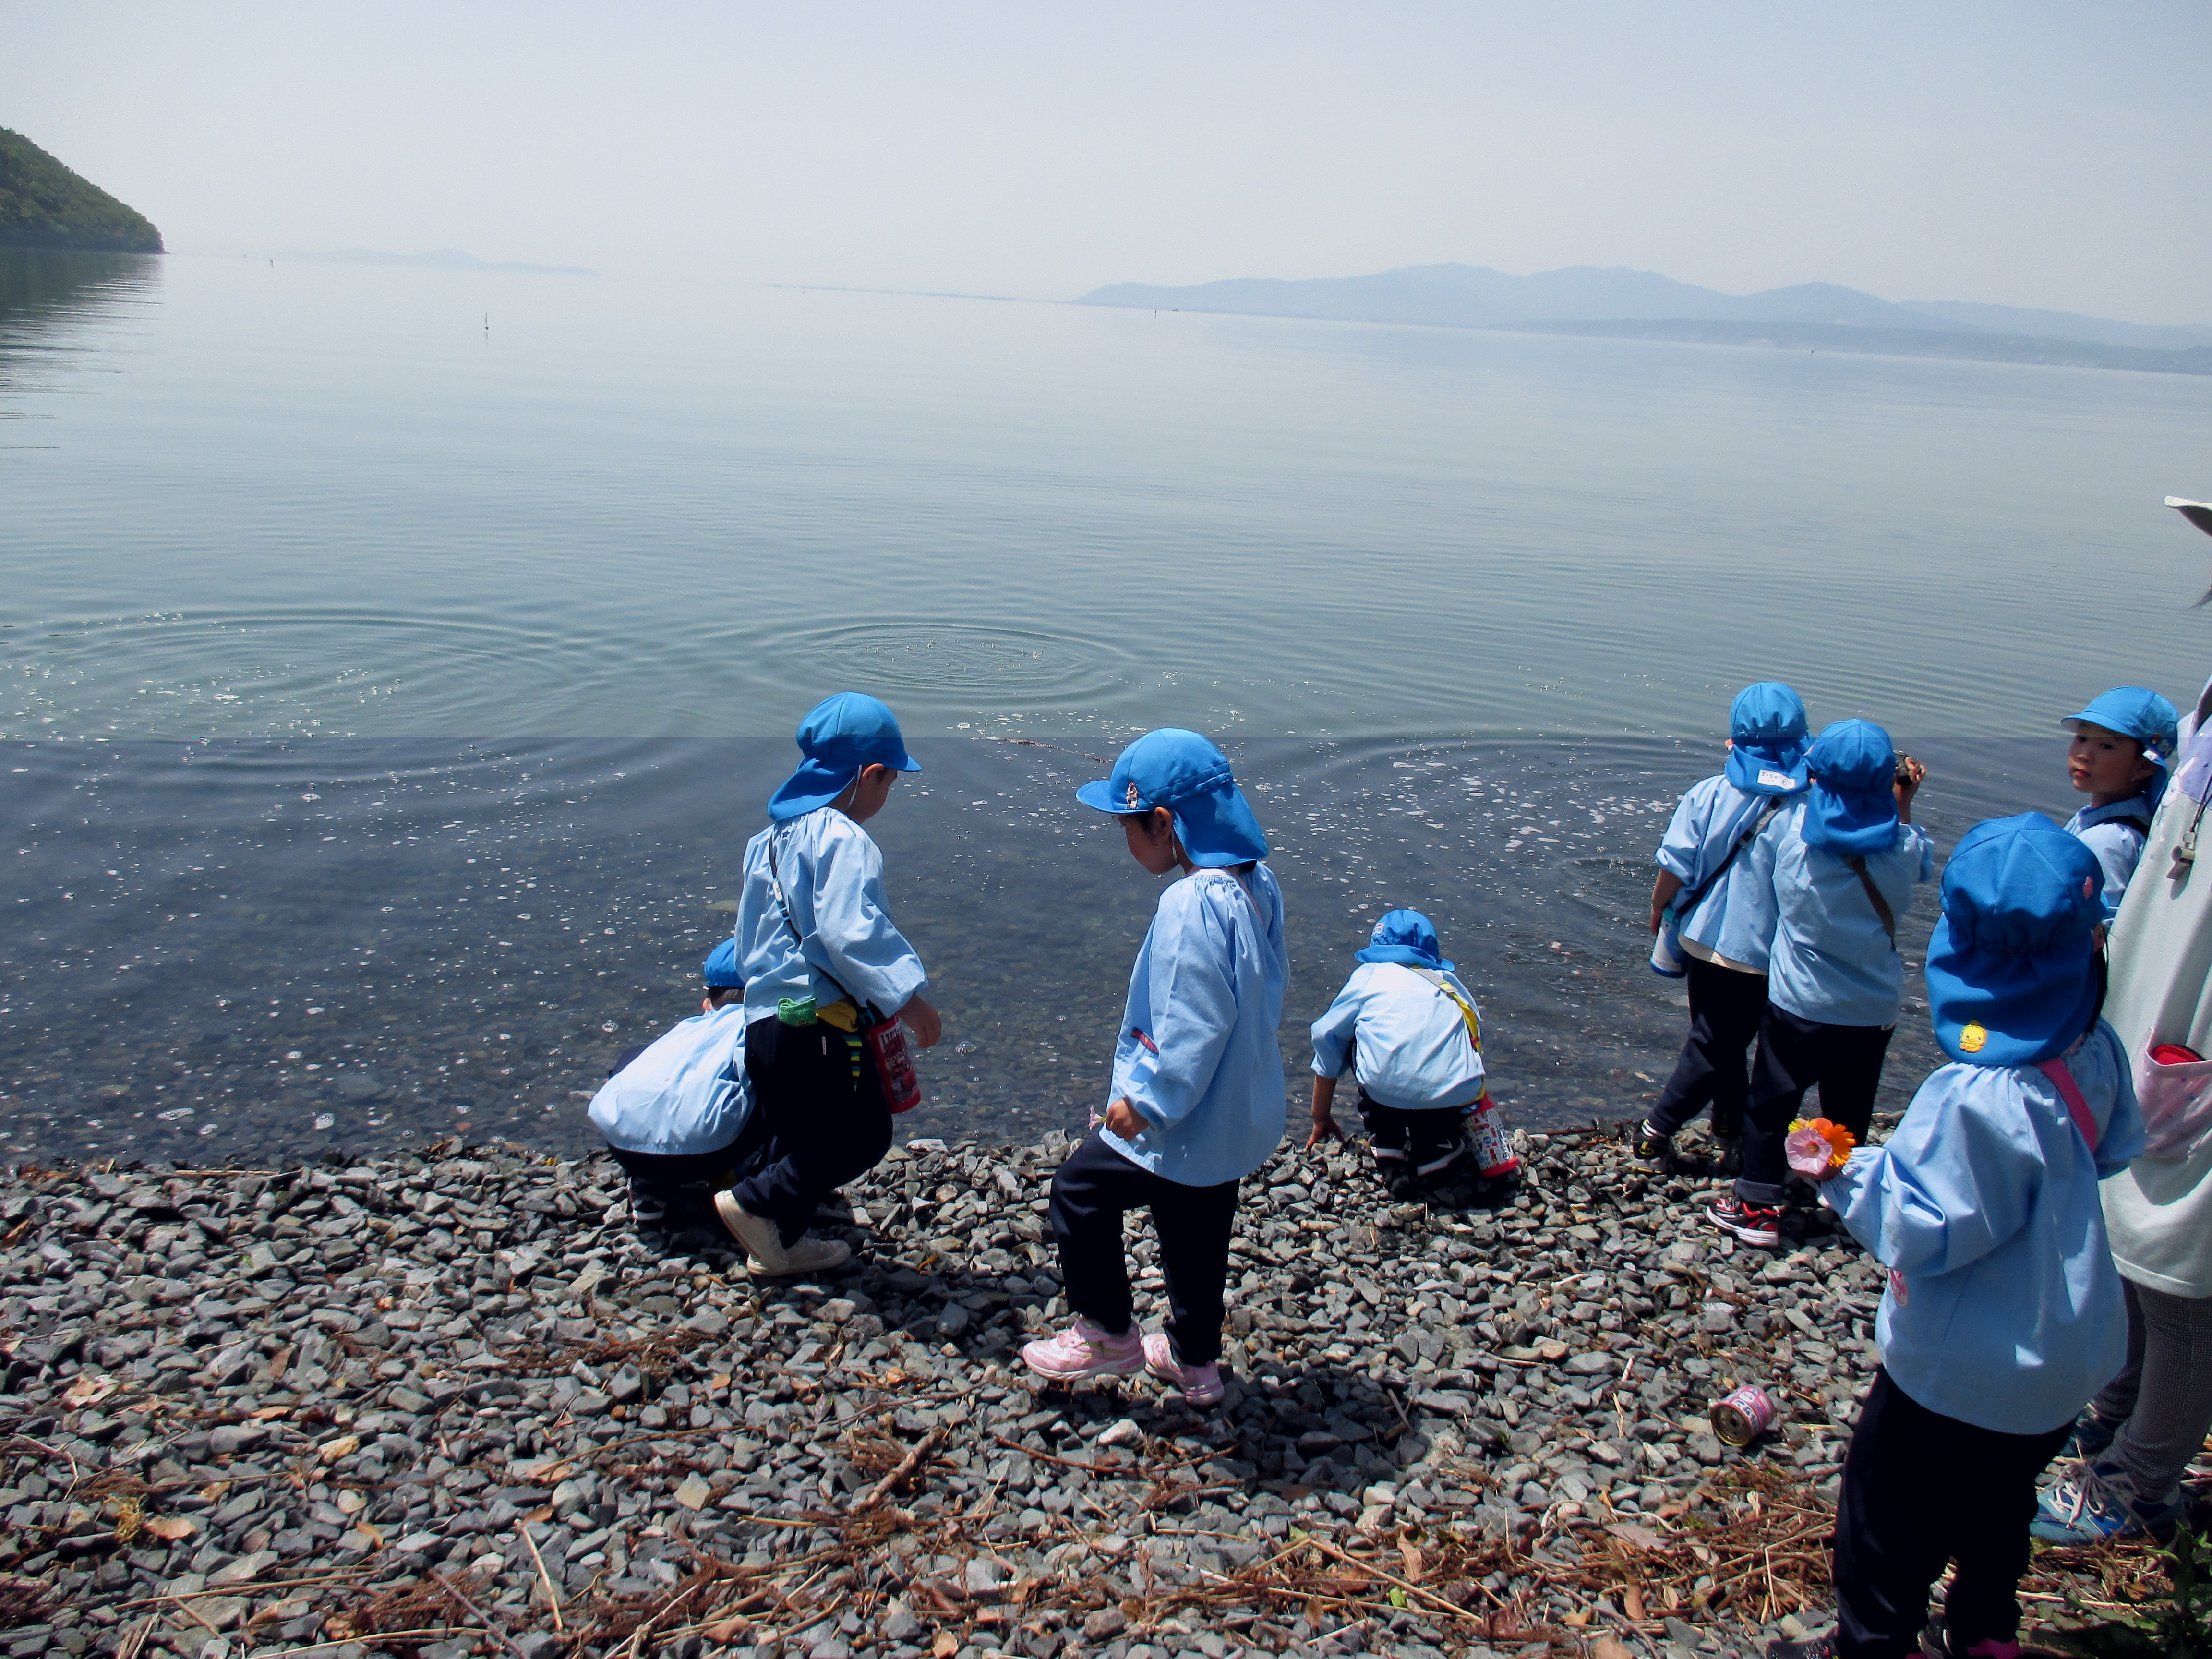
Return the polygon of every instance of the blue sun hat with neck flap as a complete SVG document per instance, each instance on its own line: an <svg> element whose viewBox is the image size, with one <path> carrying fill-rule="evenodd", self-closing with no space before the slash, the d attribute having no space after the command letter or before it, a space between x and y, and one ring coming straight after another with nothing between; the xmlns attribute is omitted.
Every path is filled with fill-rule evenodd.
<svg viewBox="0 0 2212 1659"><path fill-rule="evenodd" d="M921 766L907 753L897 720L887 705L866 694L848 691L833 695L812 708L798 726L797 742L804 757L800 765L775 791L769 803L770 819L781 823L833 803L866 764L881 764L900 772L920 772Z"/></svg>
<svg viewBox="0 0 2212 1659"><path fill-rule="evenodd" d="M1164 807L1172 812L1177 834L1191 862L1200 866L1220 867L1266 859L1269 849L1256 818L1234 781L1230 763L1221 750L1200 733L1180 728L1160 728L1147 733L1127 746L1115 760L1109 779L1088 783L1076 792L1079 802L1097 811L1124 816Z"/></svg>
<svg viewBox="0 0 2212 1659"><path fill-rule="evenodd" d="M735 938L726 939L706 958L702 967L704 984L708 989L742 989L745 982L741 973Z"/></svg>
<svg viewBox="0 0 2212 1659"><path fill-rule="evenodd" d="M1802 700L1791 686L1778 682L1762 682L1746 688L1735 696L1730 709L1730 748L1724 769L1729 781L1743 792L1773 796L1794 794L1806 785L1805 750L1808 726Z"/></svg>
<svg viewBox="0 0 2212 1659"><path fill-rule="evenodd" d="M1894 793L1895 753L1887 732L1872 723L1854 719L1830 724L1805 753L1805 765L1809 777L1801 835L1807 844L1843 856L1865 855L1893 847L1899 822Z"/></svg>
<svg viewBox="0 0 2212 1659"><path fill-rule="evenodd" d="M1391 963L1449 973L1455 972L1455 963L1441 957L1439 939L1431 919L1417 909L1400 908L1387 912L1373 927L1370 945L1355 953L1356 959L1365 963Z"/></svg>
<svg viewBox="0 0 2212 1659"><path fill-rule="evenodd" d="M2097 1008L2100 989L2094 967L2094 929L2103 919L2101 866L2088 846L2035 812L1978 823L1963 836L1948 860L1942 883L1942 914L1930 939L1924 971L1937 1043L1954 1060L2000 1067L2038 1063L2062 1054L2083 1034Z"/></svg>
<svg viewBox="0 0 2212 1659"><path fill-rule="evenodd" d="M2172 761L2178 744L2178 710L2167 698L2145 687L2120 687L2100 695L2078 714L2063 718L2059 724L2075 733L2082 724L2094 725L2141 743L2145 757L2157 769L2143 784L2141 792L2154 811L2170 780Z"/></svg>

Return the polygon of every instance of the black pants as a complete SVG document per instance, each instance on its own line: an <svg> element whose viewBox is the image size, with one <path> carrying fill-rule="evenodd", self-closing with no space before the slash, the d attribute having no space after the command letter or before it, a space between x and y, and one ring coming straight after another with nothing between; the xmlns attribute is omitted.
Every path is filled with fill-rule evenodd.
<svg viewBox="0 0 2212 1659"><path fill-rule="evenodd" d="M1687 990L1692 1025L1676 1063L1647 1121L1662 1136L1671 1137L1710 1106L1716 1138L1735 1139L1740 1135L1749 1083L1747 1054L1767 1006L1767 980L1765 975L1724 968L1691 956L1687 959Z"/></svg>
<svg viewBox="0 0 2212 1659"><path fill-rule="evenodd" d="M1070 1307L1111 1334L1127 1331L1133 1318L1133 1304L1123 1249L1123 1218L1130 1209L1150 1207L1171 1314L1168 1329L1177 1358L1188 1366L1215 1363L1219 1358L1228 1255L1239 1185L1235 1180L1212 1187L1188 1187L1145 1170L1106 1144L1096 1129L1065 1160L1053 1179L1050 1218Z"/></svg>
<svg viewBox="0 0 2212 1659"><path fill-rule="evenodd" d="M1846 1659L1893 1659L1919 1653L1918 1637L1926 1622L1929 1589L1950 1559L1958 1566L1945 1606L1950 1650L1961 1655L1983 1640L2010 1641L2019 1627L2016 1583L2031 1559L2029 1525L2036 1509L2035 1479L2067 1439L2070 1421L2038 1434L2003 1434L1941 1414L1915 1401L1879 1369L1846 1455L1837 1521L1833 1577L1838 1610L1838 1653Z"/></svg>
<svg viewBox="0 0 2212 1659"><path fill-rule="evenodd" d="M609 1145L608 1151L635 1185L665 1200L711 1194L732 1185L738 1176L768 1139L763 1114L756 1109L736 1140L721 1148L701 1154L659 1154L635 1152Z"/></svg>
<svg viewBox="0 0 2212 1659"><path fill-rule="evenodd" d="M1783 1203L1788 1171L1784 1146L1790 1122L1801 1115L1805 1094L1818 1086L1821 1115L1848 1128L1861 1143L1867 1138L1886 1052L1894 1027L1834 1025L1808 1020L1770 1003L1763 1018L1745 1116L1742 1172L1734 1189L1743 1201L1773 1206Z"/></svg>
<svg viewBox="0 0 2212 1659"><path fill-rule="evenodd" d="M1470 1111L1466 1106L1411 1109L1393 1108L1370 1099L1362 1090L1358 1103L1376 1158L1389 1170L1407 1170L1422 1176L1439 1173L1469 1152L1464 1131Z"/></svg>
<svg viewBox="0 0 2212 1659"><path fill-rule="evenodd" d="M747 1024L746 1071L755 1090L757 1118L763 1121L769 1138L764 1168L731 1189L748 1213L775 1220L787 1245L805 1233L821 1200L840 1185L873 1168L888 1151L892 1137L890 1117L872 1061L860 1041L825 1023L789 1027L772 1014Z"/></svg>

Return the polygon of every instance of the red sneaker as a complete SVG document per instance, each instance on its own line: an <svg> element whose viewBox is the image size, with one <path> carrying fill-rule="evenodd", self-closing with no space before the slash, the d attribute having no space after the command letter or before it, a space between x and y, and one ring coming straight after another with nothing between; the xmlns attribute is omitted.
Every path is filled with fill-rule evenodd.
<svg viewBox="0 0 2212 1659"><path fill-rule="evenodd" d="M1731 1233L1743 1242L1760 1248L1775 1249L1779 1247L1781 1212L1778 1207L1747 1203L1731 1193L1715 1200L1706 1210L1706 1218L1712 1225Z"/></svg>

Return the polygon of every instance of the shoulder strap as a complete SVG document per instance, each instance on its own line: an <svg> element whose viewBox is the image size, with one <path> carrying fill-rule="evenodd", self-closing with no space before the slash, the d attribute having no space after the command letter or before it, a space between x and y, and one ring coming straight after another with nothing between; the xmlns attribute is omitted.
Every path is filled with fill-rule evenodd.
<svg viewBox="0 0 2212 1659"><path fill-rule="evenodd" d="M1441 971L1406 965L1410 971L1432 985L1457 1007L1471 1042L1478 1054L1481 1050L1479 1022L1471 1003L1461 996Z"/></svg>
<svg viewBox="0 0 2212 1659"><path fill-rule="evenodd" d="M1766 805L1756 812L1714 871L1693 888L1684 889L1670 907L1677 916L1686 916L1720 881L1738 857L1786 803L1787 797L1778 796L1770 798Z"/></svg>
<svg viewBox="0 0 2212 1659"><path fill-rule="evenodd" d="M1857 876L1887 933L1894 951L1896 945L1897 928L1894 916L1888 904L1878 890L1868 869L1864 856L1851 854L1844 860Z"/></svg>
<svg viewBox="0 0 2212 1659"><path fill-rule="evenodd" d="M2075 1124L2094 1154L2100 1139L2094 1117L2077 1084L2061 1058L2036 1063L2038 1067L2051 1082L2067 1107Z"/></svg>

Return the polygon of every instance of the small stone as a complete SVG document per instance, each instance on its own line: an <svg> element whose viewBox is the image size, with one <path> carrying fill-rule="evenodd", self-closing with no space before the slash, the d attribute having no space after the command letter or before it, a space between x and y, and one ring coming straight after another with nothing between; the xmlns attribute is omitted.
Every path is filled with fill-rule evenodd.
<svg viewBox="0 0 2212 1659"><path fill-rule="evenodd" d="M981 1598L996 1590L1003 1582L1003 1573L996 1562L979 1557L966 1563L963 1577L963 1587L969 1595Z"/></svg>
<svg viewBox="0 0 2212 1659"><path fill-rule="evenodd" d="M723 1336L729 1330L731 1322L727 1316L718 1309L709 1306L699 1309L683 1322L684 1328L709 1337Z"/></svg>
<svg viewBox="0 0 2212 1659"><path fill-rule="evenodd" d="M586 1389L580 1391L568 1401L567 1409L572 1416L580 1418L601 1416L606 1413L613 1402L608 1393L596 1389Z"/></svg>
<svg viewBox="0 0 2212 1659"><path fill-rule="evenodd" d="M689 1474L678 1486L673 1495L675 1502L695 1512L701 1510L713 1496L713 1486L696 1471Z"/></svg>
<svg viewBox="0 0 2212 1659"><path fill-rule="evenodd" d="M256 1449L266 1443L270 1432L265 1425L258 1422L221 1425L212 1431L209 1437L210 1455L218 1457L229 1456Z"/></svg>
<svg viewBox="0 0 2212 1659"><path fill-rule="evenodd" d="M910 1643L921 1635L925 1626L903 1603L894 1601L884 1610L880 1625L881 1632L885 1640L895 1643Z"/></svg>
<svg viewBox="0 0 2212 1659"><path fill-rule="evenodd" d="M568 1642L562 1636L548 1631L538 1631L520 1635L512 1638L514 1649L522 1659L553 1659L566 1650Z"/></svg>
<svg viewBox="0 0 2212 1659"><path fill-rule="evenodd" d="M1118 1607L1108 1607L1091 1613L1084 1621L1083 1631L1086 1639L1093 1641L1109 1641L1127 1627L1127 1616Z"/></svg>
<svg viewBox="0 0 2212 1659"><path fill-rule="evenodd" d="M1141 1444L1144 1437L1143 1431L1133 1419L1124 1418L1115 1422L1098 1436L1097 1444L1106 1447L1133 1446Z"/></svg>

